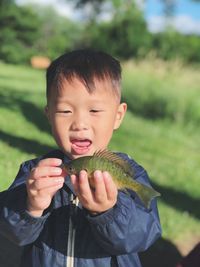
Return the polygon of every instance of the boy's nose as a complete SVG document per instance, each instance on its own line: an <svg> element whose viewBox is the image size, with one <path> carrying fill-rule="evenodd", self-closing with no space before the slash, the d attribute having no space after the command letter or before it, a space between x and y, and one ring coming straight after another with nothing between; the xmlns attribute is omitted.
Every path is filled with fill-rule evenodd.
<svg viewBox="0 0 200 267"><path fill-rule="evenodd" d="M88 118L82 114L79 115L75 117L73 122L71 126L72 130L77 131L83 130L87 130L88 128Z"/></svg>

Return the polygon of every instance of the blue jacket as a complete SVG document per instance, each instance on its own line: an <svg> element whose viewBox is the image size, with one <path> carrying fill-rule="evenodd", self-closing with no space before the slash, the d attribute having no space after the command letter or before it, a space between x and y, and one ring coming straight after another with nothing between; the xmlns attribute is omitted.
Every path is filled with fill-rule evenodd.
<svg viewBox="0 0 200 267"><path fill-rule="evenodd" d="M156 203L156 199L152 200L150 209L148 210L144 207L134 192L130 191L130 195L119 190L117 203L113 208L97 216L91 216L81 205L77 203L69 177L67 177L64 186L55 195L50 206L45 212L42 217L32 217L26 210L26 201L27 195L25 183L27 177L30 171L42 158L55 157L60 158L67 163L70 160L59 150L54 150L46 155L26 162L21 165L19 172L14 182L1 198L0 213L0 233L20 246L24 246L24 251L21 264L22 267L87 267L141 267L140 261L138 256L138 252L146 250L161 234L161 230ZM123 158L128 161L134 169L135 175L134 179L149 186L149 179L145 170L133 160L129 158L126 154L117 153Z"/></svg>

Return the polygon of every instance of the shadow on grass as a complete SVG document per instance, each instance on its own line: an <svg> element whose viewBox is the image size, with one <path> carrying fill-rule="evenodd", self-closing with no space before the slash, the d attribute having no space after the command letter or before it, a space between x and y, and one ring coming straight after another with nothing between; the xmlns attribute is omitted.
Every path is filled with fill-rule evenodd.
<svg viewBox="0 0 200 267"><path fill-rule="evenodd" d="M182 211L183 212L187 212L192 216L198 219L200 219L200 198L194 198L183 192L178 191L172 188L161 186L155 183L152 183L152 185L157 191L161 193L161 197L162 201L178 210Z"/></svg>
<svg viewBox="0 0 200 267"><path fill-rule="evenodd" d="M38 141L27 139L23 137L18 137L8 133L6 133L1 130L0 131L0 138L3 142L24 152L29 153L35 154L37 155L41 155L51 150L55 149L55 148L50 146L39 143Z"/></svg>
<svg viewBox="0 0 200 267"><path fill-rule="evenodd" d="M32 123L41 131L45 132L49 134L51 133L50 126L42 108L38 107L33 101L26 101L25 99L25 95L27 98L28 92L23 91L17 92L9 88L9 89L2 92L0 92L0 103L1 107L5 107L11 110L20 110L22 115L25 117L28 122ZM31 99L34 95L32 92L30 96Z"/></svg>
<svg viewBox="0 0 200 267"><path fill-rule="evenodd" d="M51 133L50 125L49 125L47 117L45 115L44 111L33 103L32 102L20 101L19 104L19 106L22 112L22 115L25 117L27 121L32 123L41 131L45 132L49 134Z"/></svg>

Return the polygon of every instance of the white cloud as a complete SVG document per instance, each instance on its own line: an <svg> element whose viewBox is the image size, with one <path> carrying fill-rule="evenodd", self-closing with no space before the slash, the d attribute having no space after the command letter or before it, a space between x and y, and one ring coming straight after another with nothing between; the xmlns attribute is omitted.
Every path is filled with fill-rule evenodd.
<svg viewBox="0 0 200 267"><path fill-rule="evenodd" d="M147 19L147 23L149 31L153 33L157 33L163 31L163 30L165 27L165 21L163 17L161 16L151 16Z"/></svg>
<svg viewBox="0 0 200 267"><path fill-rule="evenodd" d="M43 6L51 6L60 14L69 18L75 18L77 12L75 12L74 8L68 3L64 1L60 0L61 1L53 0L21 0L17 0L15 1L19 4L35 4Z"/></svg>
<svg viewBox="0 0 200 267"><path fill-rule="evenodd" d="M189 16L185 15L179 15L167 21L165 17L161 16L152 16L147 19L148 27L149 30L154 33L160 32L164 30L168 23L168 25L169 25L178 31L184 34L195 34L200 35L200 20L196 20Z"/></svg>
<svg viewBox="0 0 200 267"><path fill-rule="evenodd" d="M175 21L176 29L183 33L195 33L199 35L200 35L200 20L195 20L192 18L188 16L184 15L180 16L178 16Z"/></svg>

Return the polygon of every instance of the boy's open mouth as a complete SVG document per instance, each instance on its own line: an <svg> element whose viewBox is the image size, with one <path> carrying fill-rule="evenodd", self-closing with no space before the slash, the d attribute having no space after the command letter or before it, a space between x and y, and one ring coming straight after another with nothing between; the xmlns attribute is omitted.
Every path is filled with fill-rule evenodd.
<svg viewBox="0 0 200 267"><path fill-rule="evenodd" d="M73 151L77 154L84 154L88 152L91 144L92 143L91 140L87 139L72 139L71 142Z"/></svg>

